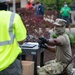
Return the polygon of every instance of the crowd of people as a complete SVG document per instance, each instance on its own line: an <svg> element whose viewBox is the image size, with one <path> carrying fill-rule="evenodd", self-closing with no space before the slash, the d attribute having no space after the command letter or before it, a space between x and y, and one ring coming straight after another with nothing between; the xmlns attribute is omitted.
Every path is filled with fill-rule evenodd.
<svg viewBox="0 0 75 75"><path fill-rule="evenodd" d="M52 29L54 29L54 33L55 33L57 37L53 39L47 39L43 37L40 36L39 41L40 39L41 45L42 43L41 47L46 48L44 49L48 50L52 52L55 52L56 54L56 56L54 60L49 60L51 61L46 62L44 66L39 68L37 72L38 72L38 75L50 75L59 74L63 71L67 64L71 59L72 57L72 53L71 49L70 40L68 36L65 32L66 32L66 27L69 28L70 28L70 21L71 9L66 2L64 2L64 6L60 9L60 13L61 17L56 19L53 23L54 24L54 28ZM44 5L42 3L38 2L34 3L36 4L29 2L28 3L25 8L27 9L32 8L36 9L36 13L35 13L38 17L38 15L42 15L42 19L44 16ZM66 73L69 75L71 74L73 67L73 63L70 63L66 70Z"/></svg>
<svg viewBox="0 0 75 75"><path fill-rule="evenodd" d="M42 16L43 19L44 16L44 5L41 3L39 2L33 3L32 4L29 0L27 4L25 7L27 9L32 8L36 10L35 14L37 15L35 16L40 16L38 15Z"/></svg>
<svg viewBox="0 0 75 75"><path fill-rule="evenodd" d="M64 2L63 6L60 10L60 13L58 13L62 16L59 18L66 20L67 22L66 27L69 28L70 28L70 24L71 20L70 17L71 19L71 12L72 12L70 7L68 6L67 2ZM37 16L41 15L43 19L44 15L44 4L40 3L41 2L36 2L36 3L28 1L27 5L25 7L26 9L33 8L36 10L36 14L35 12L36 16Z"/></svg>

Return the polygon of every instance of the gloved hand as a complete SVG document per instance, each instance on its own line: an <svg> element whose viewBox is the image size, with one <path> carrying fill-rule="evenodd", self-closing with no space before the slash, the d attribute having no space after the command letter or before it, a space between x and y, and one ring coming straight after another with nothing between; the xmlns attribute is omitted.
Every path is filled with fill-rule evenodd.
<svg viewBox="0 0 75 75"><path fill-rule="evenodd" d="M39 43L39 47L42 48L43 48L47 49L48 47L40 41L37 43Z"/></svg>
<svg viewBox="0 0 75 75"><path fill-rule="evenodd" d="M42 41L39 40L38 42L39 44L40 49L42 45Z"/></svg>
<svg viewBox="0 0 75 75"><path fill-rule="evenodd" d="M40 40L38 41L39 45L40 48L44 48L47 49L48 48L43 42L42 44L42 40L41 42Z"/></svg>
<svg viewBox="0 0 75 75"><path fill-rule="evenodd" d="M41 47L42 48L48 49L48 47L44 44L42 44Z"/></svg>
<svg viewBox="0 0 75 75"><path fill-rule="evenodd" d="M42 37L40 37L39 40L41 40L42 44L47 43L48 43L48 40L46 38Z"/></svg>

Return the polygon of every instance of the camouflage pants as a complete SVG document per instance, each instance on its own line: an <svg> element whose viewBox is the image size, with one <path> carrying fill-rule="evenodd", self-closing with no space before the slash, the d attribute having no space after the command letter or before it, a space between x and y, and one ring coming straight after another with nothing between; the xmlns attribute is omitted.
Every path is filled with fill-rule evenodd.
<svg viewBox="0 0 75 75"><path fill-rule="evenodd" d="M64 67L63 66L60 62L55 62L57 61L53 60L48 62L45 64L46 65L38 69L38 75L49 75L58 74L62 72Z"/></svg>
<svg viewBox="0 0 75 75"><path fill-rule="evenodd" d="M54 61L56 60L52 60L47 62L44 64L46 65L38 69L38 75L51 75L58 74L62 72L66 65L66 64L59 62ZM68 64L70 65L68 66L66 71L67 71L68 74L70 74L72 70L73 66L73 63L70 63L72 64Z"/></svg>

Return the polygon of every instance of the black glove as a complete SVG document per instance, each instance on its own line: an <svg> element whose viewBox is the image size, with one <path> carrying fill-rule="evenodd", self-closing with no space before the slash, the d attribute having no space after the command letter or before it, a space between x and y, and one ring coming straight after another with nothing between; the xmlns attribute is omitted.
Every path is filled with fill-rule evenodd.
<svg viewBox="0 0 75 75"><path fill-rule="evenodd" d="M44 44L42 44L41 47L42 48L48 49L48 47Z"/></svg>
<svg viewBox="0 0 75 75"><path fill-rule="evenodd" d="M39 40L38 42L39 44L40 49L42 46L42 41Z"/></svg>
<svg viewBox="0 0 75 75"><path fill-rule="evenodd" d="M48 43L48 40L46 38L42 37L40 37L39 40L41 40L42 44L47 43Z"/></svg>
<svg viewBox="0 0 75 75"><path fill-rule="evenodd" d="M45 44L41 43L43 42L39 40L39 42L38 40L39 46L40 48L44 48L47 49L48 48Z"/></svg>

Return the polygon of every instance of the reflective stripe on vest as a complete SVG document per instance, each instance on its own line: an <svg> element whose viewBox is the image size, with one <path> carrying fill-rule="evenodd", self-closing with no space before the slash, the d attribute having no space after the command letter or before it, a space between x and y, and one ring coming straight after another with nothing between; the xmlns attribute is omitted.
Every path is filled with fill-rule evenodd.
<svg viewBox="0 0 75 75"><path fill-rule="evenodd" d="M13 33L13 25L15 14L16 13L12 13L10 18L9 29L10 40L5 41L1 42L0 41L0 46L12 44L14 40L15 36Z"/></svg>

